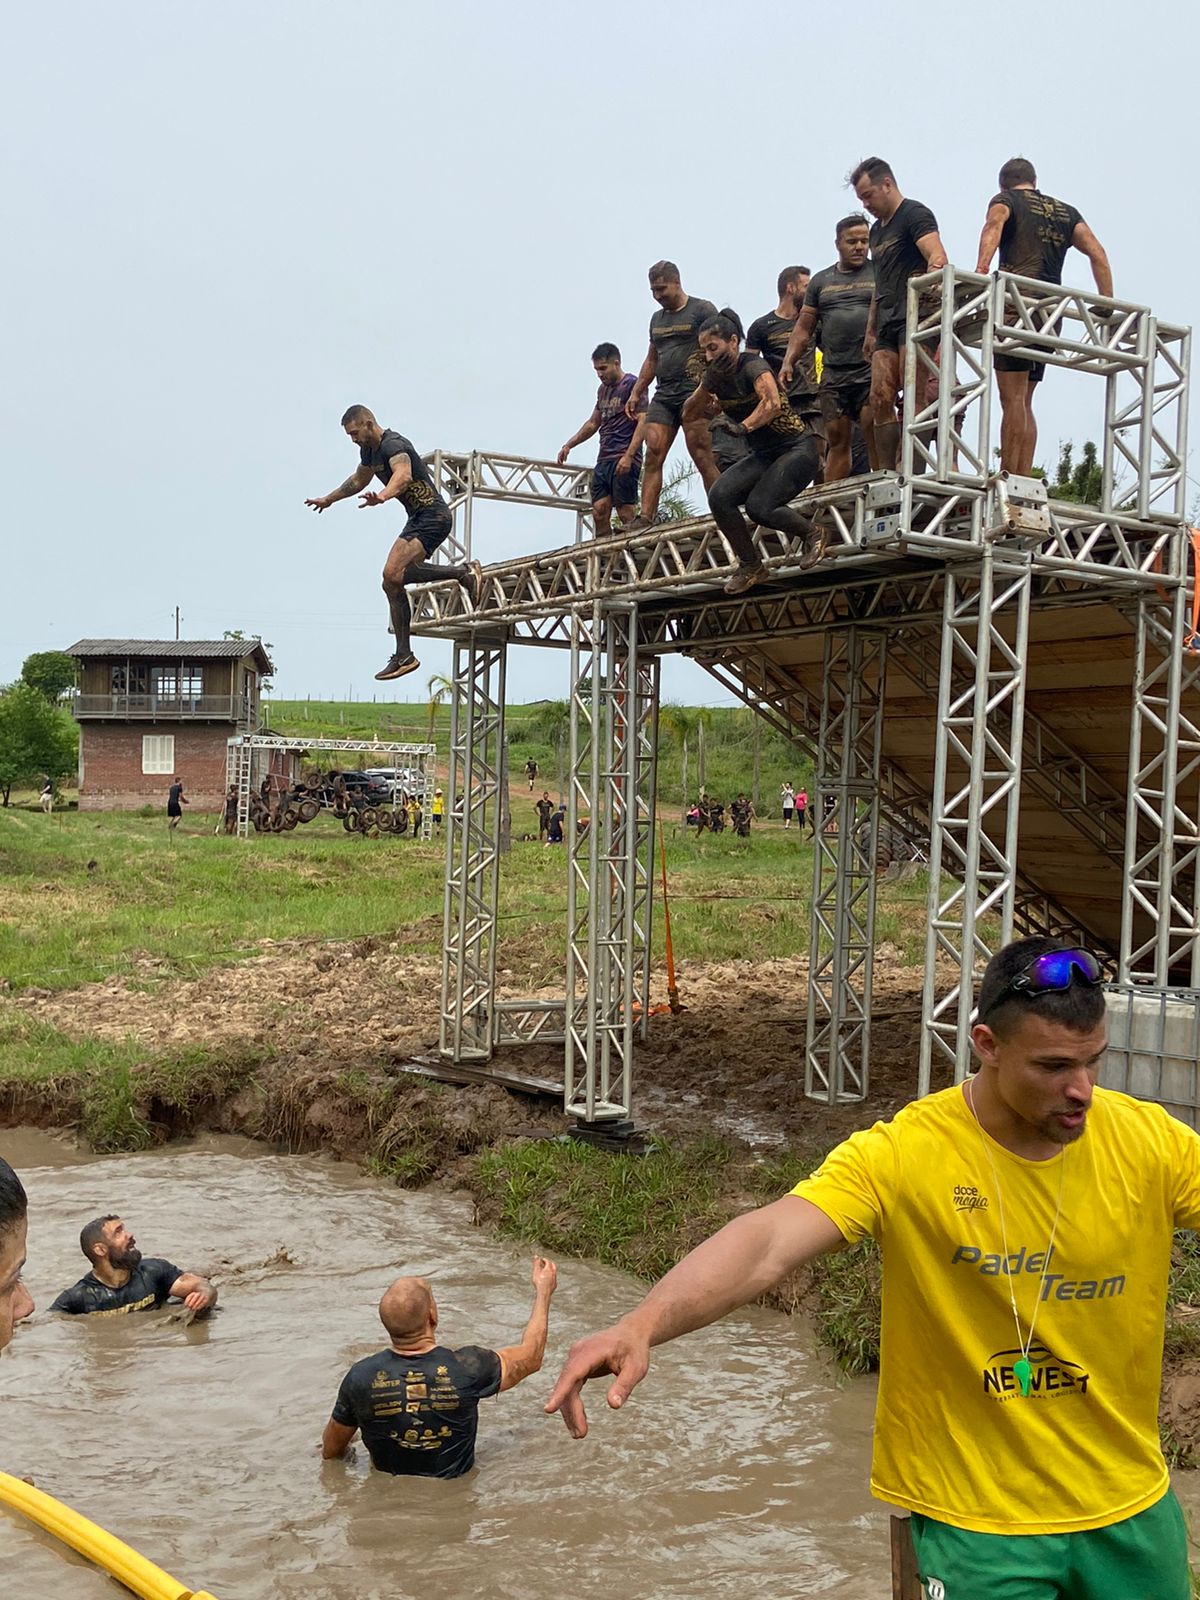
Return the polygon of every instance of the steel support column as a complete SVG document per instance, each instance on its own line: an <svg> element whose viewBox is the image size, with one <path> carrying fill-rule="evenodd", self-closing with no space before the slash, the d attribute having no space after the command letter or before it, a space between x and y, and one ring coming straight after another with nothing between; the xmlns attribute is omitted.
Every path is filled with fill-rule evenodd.
<svg viewBox="0 0 1200 1600"><path fill-rule="evenodd" d="M479 1061L491 1058L493 1042L501 813L500 769L504 734L506 639L474 635L455 643L448 784L446 880L441 998L440 1052L455 1061Z"/></svg>
<svg viewBox="0 0 1200 1600"><path fill-rule="evenodd" d="M567 826L568 882L568 930L564 1107L587 1124L629 1120L632 1106L632 1053L635 1031L645 1036L651 930L658 660L638 657L636 605L596 603L571 616L570 773Z"/></svg>
<svg viewBox="0 0 1200 1600"><path fill-rule="evenodd" d="M880 759L887 648L886 634L882 630L853 627L826 634L822 702L815 785L815 838L807 1028L805 1092L811 1098L833 1104L865 1099L868 1087L876 870L880 800Z"/></svg>
<svg viewBox="0 0 1200 1600"><path fill-rule="evenodd" d="M1018 822L1032 568L1028 555L984 544L979 565L947 567L935 754L919 1094L929 1093L934 1064L951 1065L957 1082L969 1069L975 966L1012 938L1017 881ZM952 968L944 988L939 980L939 956Z"/></svg>
<svg viewBox="0 0 1200 1600"><path fill-rule="evenodd" d="M1183 712L1185 694L1193 705L1200 686L1200 654L1184 647L1190 632L1190 595L1185 582L1179 580L1166 597L1140 595L1135 612L1136 635L1124 868L1126 896L1121 935L1119 981L1165 986L1173 981L1200 988L1200 727Z"/></svg>

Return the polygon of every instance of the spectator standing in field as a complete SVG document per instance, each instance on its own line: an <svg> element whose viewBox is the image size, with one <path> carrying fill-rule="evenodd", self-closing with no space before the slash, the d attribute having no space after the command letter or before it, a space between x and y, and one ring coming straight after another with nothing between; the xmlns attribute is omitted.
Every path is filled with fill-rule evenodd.
<svg viewBox="0 0 1200 1600"><path fill-rule="evenodd" d="M735 834L739 837L750 838L751 823L757 816L752 802L740 791L731 804L730 810L731 820Z"/></svg>
<svg viewBox="0 0 1200 1600"><path fill-rule="evenodd" d="M791 783L785 781L781 788L781 806L784 825L785 829L790 829L796 802L795 792Z"/></svg>
<svg viewBox="0 0 1200 1600"><path fill-rule="evenodd" d="M538 763L533 758L529 758L525 764L524 770L529 786L529 792L533 792L539 772Z"/></svg>
<svg viewBox="0 0 1200 1600"><path fill-rule="evenodd" d="M806 789L801 788L795 791L795 810L798 829L802 832L804 827L808 805L808 798Z"/></svg>
<svg viewBox="0 0 1200 1600"><path fill-rule="evenodd" d="M54 789L53 780L47 775L41 789L39 798L42 811L47 814L52 811L54 802Z"/></svg>
<svg viewBox="0 0 1200 1600"><path fill-rule="evenodd" d="M183 792L184 786L181 778L177 774L173 779L168 791L167 810L168 826L171 831L175 830L182 815L182 806L188 804L187 799Z"/></svg>
<svg viewBox="0 0 1200 1600"><path fill-rule="evenodd" d="M544 843L548 840L551 820L554 808L547 791L544 791L541 799L536 802L536 808L539 825L539 841Z"/></svg>
<svg viewBox="0 0 1200 1600"><path fill-rule="evenodd" d="M444 812L444 795L440 787L435 790L431 808L431 813L435 831L440 832L442 827Z"/></svg>
<svg viewBox="0 0 1200 1600"><path fill-rule="evenodd" d="M230 785L227 790L224 803L224 832L228 835L233 835L236 830L238 805L238 793L236 785Z"/></svg>
<svg viewBox="0 0 1200 1600"><path fill-rule="evenodd" d="M419 798L416 794L412 794L408 801L408 812L410 835L414 841L420 841L423 813Z"/></svg>

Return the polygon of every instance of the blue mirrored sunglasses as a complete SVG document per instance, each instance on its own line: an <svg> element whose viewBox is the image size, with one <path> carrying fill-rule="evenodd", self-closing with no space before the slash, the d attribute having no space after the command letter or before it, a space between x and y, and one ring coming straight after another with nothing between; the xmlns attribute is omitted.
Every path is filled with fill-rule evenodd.
<svg viewBox="0 0 1200 1600"><path fill-rule="evenodd" d="M1103 970L1098 958L1085 948L1070 948L1047 952L1037 957L1009 981L986 1009L989 1014L1012 995L1034 996L1045 993L1066 991L1075 979L1092 988L1105 982Z"/></svg>

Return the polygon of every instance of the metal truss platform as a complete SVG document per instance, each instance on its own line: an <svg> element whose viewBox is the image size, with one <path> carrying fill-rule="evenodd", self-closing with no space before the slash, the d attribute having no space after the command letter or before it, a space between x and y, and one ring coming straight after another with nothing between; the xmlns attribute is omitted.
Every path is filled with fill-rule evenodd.
<svg viewBox="0 0 1200 1600"><path fill-rule="evenodd" d="M929 859L928 935L919 1088L967 1072L975 980L993 949L1021 931L1072 932L1111 953L1119 980L1155 991L1200 983L1200 654L1189 647L1192 576L1184 518L1189 330L1160 324L1147 309L1002 274L986 278L946 268L911 285L901 469L810 491L797 503L821 516L827 549L819 568L802 573L797 543L766 529L755 535L768 573L752 592L732 600L722 593L732 555L710 519L664 524L628 538L587 538L587 473L514 457L436 455L443 483L453 463L460 547L470 545L472 499L501 497L575 512L573 543L485 568L485 592L472 610L454 582L414 590L414 632L455 642L454 703L441 1050L450 1061L485 1063L500 1043L562 1043L564 1105L585 1124L631 1117L633 1040L647 1027L658 663L665 653L688 654L814 761L817 815L830 819L815 848L807 1040L806 1092L830 1103L868 1095L877 839L881 823L922 845ZM510 643L568 651L572 748L563 1001L498 1001L495 984L505 659ZM1051 500L1042 481L996 475L992 358L1002 351L1088 374L1096 397L1103 483L1098 507ZM918 297L934 295L936 310L920 318Z"/></svg>

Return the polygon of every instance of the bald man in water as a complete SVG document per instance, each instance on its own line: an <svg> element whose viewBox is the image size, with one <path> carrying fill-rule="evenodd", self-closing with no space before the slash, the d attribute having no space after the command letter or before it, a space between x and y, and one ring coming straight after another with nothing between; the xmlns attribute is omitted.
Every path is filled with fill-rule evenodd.
<svg viewBox="0 0 1200 1600"><path fill-rule="evenodd" d="M533 1307L520 1344L495 1351L475 1345L452 1349L437 1342L438 1310L429 1283L420 1277L402 1277L393 1282L380 1301L379 1314L390 1341L389 1347L356 1363L345 1376L322 1439L322 1455L326 1460L342 1458L359 1429L375 1468L392 1474L453 1478L468 1472L474 1464L479 1400L514 1387L541 1368L547 1338L549 1306L556 1284L556 1263L535 1255L532 1266Z"/></svg>

